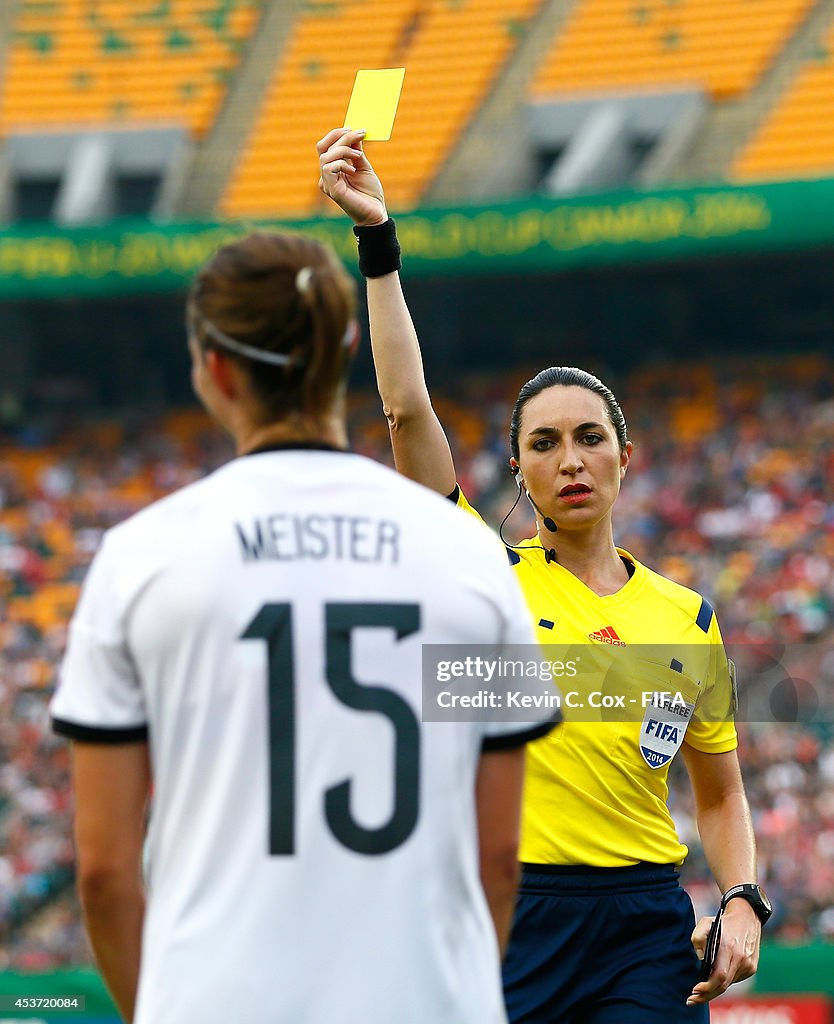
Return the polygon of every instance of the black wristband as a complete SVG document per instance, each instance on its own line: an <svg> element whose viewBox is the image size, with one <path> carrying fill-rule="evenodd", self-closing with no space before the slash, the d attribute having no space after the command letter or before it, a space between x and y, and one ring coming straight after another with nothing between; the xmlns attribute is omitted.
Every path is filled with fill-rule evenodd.
<svg viewBox="0 0 834 1024"><path fill-rule="evenodd" d="M391 217L382 224L368 227L354 227L353 231L358 241L359 265L360 273L367 278L377 278L400 270L402 266L400 255L400 247L397 239L395 222Z"/></svg>

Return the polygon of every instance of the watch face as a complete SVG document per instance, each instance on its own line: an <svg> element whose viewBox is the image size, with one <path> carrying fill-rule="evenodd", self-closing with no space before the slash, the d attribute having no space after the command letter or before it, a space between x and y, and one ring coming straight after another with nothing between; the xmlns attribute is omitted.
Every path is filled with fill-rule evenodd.
<svg viewBox="0 0 834 1024"><path fill-rule="evenodd" d="M772 912L772 906L770 901L765 892L761 887L762 886L757 886L758 893L761 900L764 908L769 916Z"/></svg>

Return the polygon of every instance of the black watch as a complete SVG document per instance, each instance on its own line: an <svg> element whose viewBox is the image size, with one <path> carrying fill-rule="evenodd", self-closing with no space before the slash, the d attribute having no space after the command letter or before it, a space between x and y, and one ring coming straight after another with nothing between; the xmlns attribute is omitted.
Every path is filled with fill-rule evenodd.
<svg viewBox="0 0 834 1024"><path fill-rule="evenodd" d="M735 898L742 898L750 904L760 921L762 925L766 924L773 912L771 903L763 889L755 883L747 883L731 887L723 896L721 902L721 909L724 910L729 902Z"/></svg>

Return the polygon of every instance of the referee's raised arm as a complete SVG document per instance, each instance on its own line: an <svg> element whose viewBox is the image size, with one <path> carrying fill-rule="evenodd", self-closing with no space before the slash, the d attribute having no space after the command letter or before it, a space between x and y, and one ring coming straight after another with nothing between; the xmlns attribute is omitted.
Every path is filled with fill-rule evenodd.
<svg viewBox="0 0 834 1024"><path fill-rule="evenodd" d="M395 464L400 473L444 495L452 494L456 484L456 473L448 440L433 408L426 384L418 339L403 295L399 277L400 259L394 224L388 217L381 183L362 149L363 131L340 128L330 131L317 145L320 163L319 188L353 219L359 244L360 269L366 278L372 350L378 388L389 425Z"/></svg>

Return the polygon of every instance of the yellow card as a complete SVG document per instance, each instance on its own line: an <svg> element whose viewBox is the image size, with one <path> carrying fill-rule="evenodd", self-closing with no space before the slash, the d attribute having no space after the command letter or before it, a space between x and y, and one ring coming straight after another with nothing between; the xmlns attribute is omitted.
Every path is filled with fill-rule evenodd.
<svg viewBox="0 0 834 1024"><path fill-rule="evenodd" d="M386 141L390 139L404 79L405 68L392 68L394 69L361 70L357 72L344 124L355 129L366 129L365 141Z"/></svg>

